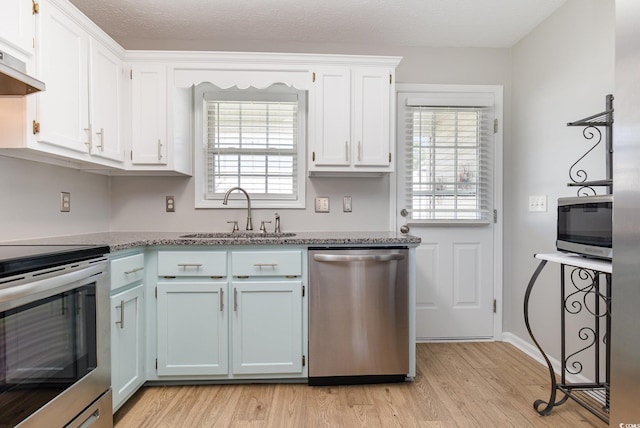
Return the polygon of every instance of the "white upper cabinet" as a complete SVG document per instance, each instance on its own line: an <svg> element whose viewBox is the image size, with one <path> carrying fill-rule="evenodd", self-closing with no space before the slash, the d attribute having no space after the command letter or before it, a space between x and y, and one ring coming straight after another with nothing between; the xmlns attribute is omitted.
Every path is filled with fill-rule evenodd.
<svg viewBox="0 0 640 428"><path fill-rule="evenodd" d="M122 63L114 54L99 43L92 39L90 43L90 53L89 57L90 69L90 91L89 95L90 103L89 113L91 121L91 155L119 161L124 161L124 151L122 146L121 125L122 116L121 99L122 90L121 86L122 74Z"/></svg>
<svg viewBox="0 0 640 428"><path fill-rule="evenodd" d="M321 68L315 74L315 81L312 91L313 101L310 120L311 128L309 146L309 171L337 173L346 172L393 172L393 152L395 147L393 130L394 92L394 66L351 66L347 67Z"/></svg>
<svg viewBox="0 0 640 428"><path fill-rule="evenodd" d="M121 91L122 69L121 60L104 45L94 38L79 24L85 16L73 18L73 13L49 2L42 1L40 7L40 24L37 59L38 76L47 84L46 91L37 94L37 115L34 132L37 142L58 148L41 148L54 154L105 166L116 166L124 161L121 132Z"/></svg>
<svg viewBox="0 0 640 428"><path fill-rule="evenodd" d="M35 23L33 13L33 5L32 0L3 0L2 9L0 16L0 50L13 49L12 55L20 54L24 58L28 58L33 54L34 48L33 43Z"/></svg>
<svg viewBox="0 0 640 428"><path fill-rule="evenodd" d="M131 76L132 100L132 139L131 144L132 148L131 163L135 165L167 165L167 89L166 66L162 64L133 64Z"/></svg>
<svg viewBox="0 0 640 428"><path fill-rule="evenodd" d="M37 94L37 121L39 125L39 132L35 131L37 141L59 147L67 151L56 151L57 154L64 154L72 151L82 154L88 154L91 136L89 120L88 67L88 57L89 35L77 23L50 3L42 2L40 9L40 28L37 65L39 78L45 82L47 91ZM78 153L74 157L79 158Z"/></svg>

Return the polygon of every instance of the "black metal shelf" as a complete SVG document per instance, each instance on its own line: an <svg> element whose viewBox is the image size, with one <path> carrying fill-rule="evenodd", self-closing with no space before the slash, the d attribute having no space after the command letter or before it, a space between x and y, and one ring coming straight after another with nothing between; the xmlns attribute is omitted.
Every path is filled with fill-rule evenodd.
<svg viewBox="0 0 640 428"><path fill-rule="evenodd" d="M580 157L569 169L569 177L572 181L566 185L572 187L579 187L577 192L579 197L592 194L597 194L593 187L606 187L609 194L613 193L613 180L612 176L613 158L613 124L614 120L613 95L610 94L606 96L606 110L600 113L575 121L566 124L571 127L580 126L584 127L583 132L584 138L588 140L595 140L595 144ZM605 132L604 139L606 146L606 178L599 180L588 180L588 172L576 166L603 141L602 131L599 129L603 127Z"/></svg>

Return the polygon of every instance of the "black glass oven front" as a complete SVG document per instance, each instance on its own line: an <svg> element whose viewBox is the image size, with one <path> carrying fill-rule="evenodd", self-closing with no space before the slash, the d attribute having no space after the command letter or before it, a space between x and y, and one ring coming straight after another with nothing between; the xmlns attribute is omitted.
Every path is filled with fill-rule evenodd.
<svg viewBox="0 0 640 428"><path fill-rule="evenodd" d="M0 313L0 427L11 427L18 424L59 395L97 367L96 324L96 284L92 283L78 288L61 293Z"/></svg>

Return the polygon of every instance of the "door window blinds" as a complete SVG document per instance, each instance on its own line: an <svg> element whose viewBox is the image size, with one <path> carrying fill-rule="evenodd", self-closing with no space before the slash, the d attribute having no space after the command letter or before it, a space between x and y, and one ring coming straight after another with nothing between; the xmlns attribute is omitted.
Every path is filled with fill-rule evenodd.
<svg viewBox="0 0 640 428"><path fill-rule="evenodd" d="M487 223L492 221L493 204L492 200L493 188L494 117L493 108L487 107L435 107L419 106L406 106L405 148L407 197L406 204L409 219L414 222L449 221Z"/></svg>
<svg viewBox="0 0 640 428"><path fill-rule="evenodd" d="M289 94L252 94L250 100L236 99L241 97L226 97L220 100L213 97L206 99L206 133L207 137L206 158L207 172L206 199L220 199L229 188L239 186L245 189L255 199L296 199L298 194L298 134L298 96Z"/></svg>

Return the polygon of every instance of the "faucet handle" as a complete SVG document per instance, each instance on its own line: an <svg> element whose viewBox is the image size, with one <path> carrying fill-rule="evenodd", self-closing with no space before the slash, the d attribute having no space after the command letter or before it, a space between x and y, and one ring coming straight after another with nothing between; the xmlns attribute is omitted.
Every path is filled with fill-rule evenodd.
<svg viewBox="0 0 640 428"><path fill-rule="evenodd" d="M266 233L266 229L265 224L267 223L271 223L271 221L261 221L260 232L262 233Z"/></svg>
<svg viewBox="0 0 640 428"><path fill-rule="evenodd" d="M236 221L227 221L227 223L233 223L232 233L238 231L239 229L238 222Z"/></svg>

